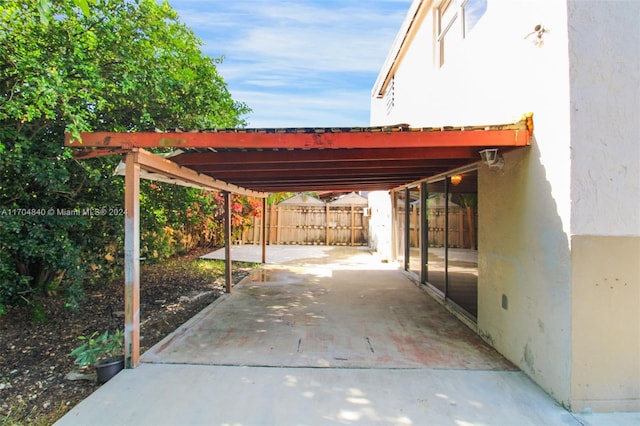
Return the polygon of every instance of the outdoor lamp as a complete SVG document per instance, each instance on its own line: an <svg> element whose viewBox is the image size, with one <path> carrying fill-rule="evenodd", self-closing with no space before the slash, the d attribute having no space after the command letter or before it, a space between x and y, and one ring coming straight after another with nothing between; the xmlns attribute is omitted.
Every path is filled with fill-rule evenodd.
<svg viewBox="0 0 640 426"><path fill-rule="evenodd" d="M450 181L452 185L456 186L461 183L462 179L462 175L458 174L456 174L450 176Z"/></svg>
<svg viewBox="0 0 640 426"><path fill-rule="evenodd" d="M489 148L480 151L479 153L483 162L491 168L502 169L504 164L504 160L502 156L498 154L498 148Z"/></svg>

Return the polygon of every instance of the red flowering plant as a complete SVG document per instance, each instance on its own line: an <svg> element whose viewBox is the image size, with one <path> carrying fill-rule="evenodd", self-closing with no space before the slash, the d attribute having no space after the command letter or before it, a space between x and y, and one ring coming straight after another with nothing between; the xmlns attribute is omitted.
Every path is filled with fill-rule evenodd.
<svg viewBox="0 0 640 426"><path fill-rule="evenodd" d="M232 239L235 241L242 240L243 234L252 226L254 218L260 218L262 215L262 203L261 199L253 197L248 197L234 194L231 200L231 213ZM221 219L225 210L224 205L224 198L221 192L214 192L213 197L219 207L220 216L216 216Z"/></svg>
<svg viewBox="0 0 640 426"><path fill-rule="evenodd" d="M249 197L234 195L232 199L231 206L232 239L236 241L241 241L245 232L252 226L254 218L260 218L262 213L262 204L261 200L253 197Z"/></svg>
<svg viewBox="0 0 640 426"><path fill-rule="evenodd" d="M216 191L203 191L166 184L144 181L141 185L141 226L142 230L141 251L146 258L157 261L181 253L186 253L197 247L219 247L224 245L224 217L226 208L223 193ZM232 230L232 239L236 241L240 240L253 223L254 218L262 216L261 199L234 195L230 206Z"/></svg>

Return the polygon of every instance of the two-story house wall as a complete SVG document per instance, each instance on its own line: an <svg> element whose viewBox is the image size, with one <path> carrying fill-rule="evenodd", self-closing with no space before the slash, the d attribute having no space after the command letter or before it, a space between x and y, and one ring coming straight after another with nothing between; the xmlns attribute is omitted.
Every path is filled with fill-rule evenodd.
<svg viewBox="0 0 640 426"><path fill-rule="evenodd" d="M504 153L502 167L489 167L480 162L459 172L473 181L475 236L459 244L475 255L474 305L455 299L455 250L449 250L443 273L450 274L448 284L437 285L439 266L419 254L409 255L425 264L415 268L397 251L397 242L379 249L395 254L426 289L447 304L461 308L464 319L488 342L560 402L575 411L640 411L640 1L536 0L414 0L372 91L371 125L406 123L416 127L485 125L515 122L525 113L533 113L535 126L530 146ZM397 212L391 214L398 225L386 236L371 235L378 241L396 241L400 233L410 238L407 212L397 213L398 205L413 206L421 198L404 189L390 194ZM410 190L439 195L442 209L455 191L450 176L425 176L425 182ZM433 236L414 244L433 244L433 255L437 257L436 225L427 226ZM427 203L437 203L432 196Z"/></svg>

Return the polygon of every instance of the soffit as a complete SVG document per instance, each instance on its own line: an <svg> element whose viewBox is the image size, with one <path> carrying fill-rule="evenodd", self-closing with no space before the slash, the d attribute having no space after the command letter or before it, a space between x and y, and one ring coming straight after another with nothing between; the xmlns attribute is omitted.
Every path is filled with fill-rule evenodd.
<svg viewBox="0 0 640 426"><path fill-rule="evenodd" d="M166 158L184 169L253 191L266 192L331 191L336 192L387 190L421 179L440 174L479 161L478 151L495 146L503 152L529 144L532 125L529 118L513 124L463 127L412 128L405 125L356 128L229 129L191 132L115 133L98 132L81 134L81 141L74 140L67 134L66 146L78 148L77 157L82 158L143 148L175 148Z"/></svg>

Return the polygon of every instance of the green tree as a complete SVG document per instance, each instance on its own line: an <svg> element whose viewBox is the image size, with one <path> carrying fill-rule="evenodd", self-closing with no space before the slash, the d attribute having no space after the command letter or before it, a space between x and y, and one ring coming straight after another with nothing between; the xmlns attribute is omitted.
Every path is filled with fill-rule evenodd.
<svg viewBox="0 0 640 426"><path fill-rule="evenodd" d="M48 24L53 17L52 14L51 5L50 7L51 1L49 0L39 0L37 7L40 15L40 19L43 24ZM95 4L97 0L72 0L74 5L82 10L83 13L88 16L90 14L90 10L89 6Z"/></svg>
<svg viewBox="0 0 640 426"><path fill-rule="evenodd" d="M244 125L243 115L249 111L246 105L233 100L216 68L218 61L202 54L200 40L185 26L167 3L159 4L152 0L102 1L28 0L3 0L0 8L0 306L33 293L52 292L67 289L76 295L83 282L101 272L110 259L117 258L121 247L123 217L84 213L89 209L99 213L101 208L114 209L122 207L122 181L112 177L119 158L107 157L76 162L71 151L63 146L64 132L77 135L82 131L135 131L153 129L235 127ZM193 201L193 193L177 188L174 195L184 206Z"/></svg>

